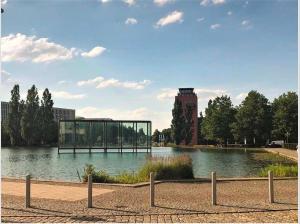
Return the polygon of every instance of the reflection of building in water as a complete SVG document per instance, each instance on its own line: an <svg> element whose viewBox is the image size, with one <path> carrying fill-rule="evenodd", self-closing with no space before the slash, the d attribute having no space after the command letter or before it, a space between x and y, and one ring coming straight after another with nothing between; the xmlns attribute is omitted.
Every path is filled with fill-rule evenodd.
<svg viewBox="0 0 300 224"><path fill-rule="evenodd" d="M123 120L101 119L83 119L81 120L63 120L59 122L59 150L64 149L73 149L75 153L75 149L92 149L103 149L106 151L109 149L118 149L122 151L122 149L133 149L137 151L139 149L151 149L151 121L131 121Z"/></svg>

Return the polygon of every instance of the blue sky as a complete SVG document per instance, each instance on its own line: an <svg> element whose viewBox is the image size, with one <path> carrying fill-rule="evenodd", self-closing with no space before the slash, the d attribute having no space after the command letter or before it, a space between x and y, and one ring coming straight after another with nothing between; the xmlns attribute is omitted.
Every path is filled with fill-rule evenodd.
<svg viewBox="0 0 300 224"><path fill-rule="evenodd" d="M64 0L2 0L2 7L6 10L2 16L2 31L1 46L2 50L1 87L2 100L9 100L11 87L19 82L23 98L30 86L35 83L40 91L47 87L52 92L56 107L75 108L77 115L88 117L110 117L116 119L148 119L153 121L153 128L167 128L170 124L174 97L179 87L194 87L198 95L199 111L204 111L208 100L223 94L230 95L234 105L239 104L250 90L258 90L271 100L286 91L297 91L297 1L265 1L195 0L191 1L169 0L110 0Z"/></svg>

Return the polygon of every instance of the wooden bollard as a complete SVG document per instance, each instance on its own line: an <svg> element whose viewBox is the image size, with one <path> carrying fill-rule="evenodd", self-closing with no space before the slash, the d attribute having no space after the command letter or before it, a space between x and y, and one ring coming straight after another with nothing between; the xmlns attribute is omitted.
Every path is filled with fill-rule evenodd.
<svg viewBox="0 0 300 224"><path fill-rule="evenodd" d="M93 184L92 180L92 176L90 173L88 176L88 208L92 208L92 184Z"/></svg>
<svg viewBox="0 0 300 224"><path fill-rule="evenodd" d="M212 205L216 205L217 204L216 201L216 172L212 172L211 175L212 192Z"/></svg>
<svg viewBox="0 0 300 224"><path fill-rule="evenodd" d="M155 193L154 184L154 173L152 172L150 172L150 207L154 207L154 198L155 196L154 191Z"/></svg>
<svg viewBox="0 0 300 224"><path fill-rule="evenodd" d="M273 177L273 173L272 171L268 171L268 175L269 189L269 201L270 203L274 203L274 192Z"/></svg>
<svg viewBox="0 0 300 224"><path fill-rule="evenodd" d="M29 174L27 176L26 174L26 179L25 194L25 207L28 208L30 207L30 203L31 191L31 180L30 180L31 178Z"/></svg>

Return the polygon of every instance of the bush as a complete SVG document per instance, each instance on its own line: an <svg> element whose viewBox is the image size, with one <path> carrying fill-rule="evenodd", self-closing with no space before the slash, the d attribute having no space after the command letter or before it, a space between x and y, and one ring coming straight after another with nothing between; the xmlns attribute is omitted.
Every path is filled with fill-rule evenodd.
<svg viewBox="0 0 300 224"><path fill-rule="evenodd" d="M289 165L275 164L271 164L273 165L269 165L261 170L259 174L259 176L264 177L268 176L268 170L273 171L273 175L276 177L291 177L298 176L298 166L296 165Z"/></svg>
<svg viewBox="0 0 300 224"><path fill-rule="evenodd" d="M147 161L141 169L139 169L137 173L133 172L123 172L115 176L110 176L104 171L96 172L94 165L87 164L84 170L83 181L86 182L89 174L91 174L93 178L93 182L104 183L117 183L132 184L141 182L145 182L149 181L150 172L156 173L155 179L159 180L166 179L193 179L194 177L192 163L192 161L190 157L186 155L180 155L182 156L170 157L148 157Z"/></svg>

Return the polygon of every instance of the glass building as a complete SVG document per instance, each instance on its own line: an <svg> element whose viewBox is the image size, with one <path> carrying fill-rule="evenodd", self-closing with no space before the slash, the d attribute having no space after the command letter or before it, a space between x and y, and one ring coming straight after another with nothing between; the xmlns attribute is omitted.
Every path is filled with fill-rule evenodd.
<svg viewBox="0 0 300 224"><path fill-rule="evenodd" d="M151 149L151 121L138 121L101 119L101 120L84 119L82 120L59 120L59 137L58 152L63 149L73 149L74 154L76 149L89 149L89 153L93 149L103 149L105 152L110 149L117 149L119 153L126 149L131 149L137 152L138 149L147 149Z"/></svg>

